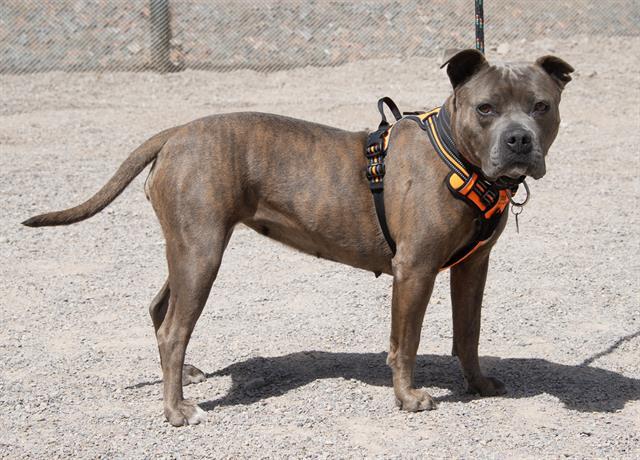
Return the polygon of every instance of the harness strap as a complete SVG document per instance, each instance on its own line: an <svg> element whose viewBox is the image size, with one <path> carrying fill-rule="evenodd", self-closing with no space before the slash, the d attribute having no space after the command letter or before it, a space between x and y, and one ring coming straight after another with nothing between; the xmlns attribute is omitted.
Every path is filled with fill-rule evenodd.
<svg viewBox="0 0 640 460"><path fill-rule="evenodd" d="M446 183L453 196L467 203L476 213L475 223L476 227L474 234L469 243L456 252L445 264L441 270L449 268L461 262L486 243L492 237L509 202L507 190L502 188L484 178L479 170L465 161L463 156L457 149L451 135L451 128L449 114L444 106L427 113L412 117L407 117L417 122L422 129L426 131L434 149L451 170L447 177Z"/></svg>
<svg viewBox="0 0 640 460"><path fill-rule="evenodd" d="M388 126L389 124L387 121L386 116L384 110L385 103L391 111L397 122L402 118L402 114L399 109L395 103L390 97L384 97L378 100L378 109L381 115L382 119L379 129L383 124Z"/></svg>
<svg viewBox="0 0 640 460"><path fill-rule="evenodd" d="M380 191L373 192L374 203L380 227L393 255L395 255L396 251L396 246L395 242L391 236L386 220L383 189L378 190Z"/></svg>
<svg viewBox="0 0 640 460"><path fill-rule="evenodd" d="M378 102L378 107L382 120L377 130L368 136L366 151L366 156L369 161L366 173L368 179L370 183L370 188L373 195L376 212L381 230L394 256L396 252L396 245L391 235L386 221L385 212L383 179L386 171L384 161L387 151L389 137L392 126L387 120L384 109L385 103L397 121L401 119L402 115L396 104L388 97L383 97Z"/></svg>
<svg viewBox="0 0 640 460"><path fill-rule="evenodd" d="M476 229L470 242L455 253L440 270L444 270L461 262L482 246L492 237L509 202L507 189L485 179L479 170L465 161L453 142L449 116L444 106L425 112L417 112L405 113L403 117L396 104L386 96L378 101L378 108L382 118L379 128L368 136L366 155L369 161L367 173L381 230L393 254L396 254L396 244L390 234L386 219L383 190L383 180L385 173L384 159L386 156L390 133L393 127L388 122L384 113L384 104L388 106L397 121L406 118L413 120L426 132L434 148L439 156L451 170L446 179L447 186L455 198L465 201L476 213ZM518 185L512 185L508 187L513 194L517 191Z"/></svg>

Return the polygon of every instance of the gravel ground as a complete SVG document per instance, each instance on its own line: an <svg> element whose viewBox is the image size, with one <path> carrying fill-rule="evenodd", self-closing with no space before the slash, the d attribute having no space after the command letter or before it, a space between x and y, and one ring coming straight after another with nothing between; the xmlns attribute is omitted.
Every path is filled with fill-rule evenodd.
<svg viewBox="0 0 640 460"><path fill-rule="evenodd" d="M91 74L50 73L22 76L0 76L0 190L4 202L0 220L0 434L0 456L13 458L94 457L383 457L582 458L587 457L640 458L640 335L638 175L640 59L638 38L590 40L580 38L563 43L542 42L510 45L511 56L530 59L552 50L579 69L565 93L561 133L550 154L547 177L532 186L533 200L521 216L519 235L511 222L495 250L485 298L481 350L483 367L507 383L510 394L489 400L466 396L456 362L451 356L451 318L445 273L438 280L426 318L416 376L418 385L428 387L439 403L438 411L410 414L396 410L385 360L390 322L390 279L300 254L241 227L234 233L209 302L192 338L187 360L209 373L206 382L186 388L186 396L202 402L209 421L204 424L175 430L163 420L159 360L147 307L166 275L161 232L142 190L143 173L115 203L90 221L64 228L27 229L18 223L34 213L78 203L102 185L130 151L158 130L210 113L240 110L271 111L357 130L377 125L376 98L389 94L405 109L429 108L443 101L449 85L433 59L355 63L336 68L308 68L270 74L242 71L229 73L187 72L163 76L149 73Z"/></svg>

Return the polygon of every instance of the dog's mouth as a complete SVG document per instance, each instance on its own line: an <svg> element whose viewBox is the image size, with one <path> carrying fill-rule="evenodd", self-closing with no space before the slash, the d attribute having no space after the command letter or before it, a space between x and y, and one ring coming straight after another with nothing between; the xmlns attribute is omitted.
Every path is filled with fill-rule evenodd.
<svg viewBox="0 0 640 460"><path fill-rule="evenodd" d="M490 181L505 185L514 185L522 182L525 177L529 175L529 171L533 167L528 163L521 162L517 163L512 163L507 167L503 167L487 168L490 170L484 173Z"/></svg>
<svg viewBox="0 0 640 460"><path fill-rule="evenodd" d="M502 188L509 189L519 185L526 179L526 175L521 175L517 177L503 176L499 177L494 181L498 188Z"/></svg>
<svg viewBox="0 0 640 460"><path fill-rule="evenodd" d="M529 171L534 168L534 165L529 162L523 161L517 161L515 162L511 162L505 170L502 175L509 178L514 179L524 175L528 175Z"/></svg>
<svg viewBox="0 0 640 460"><path fill-rule="evenodd" d="M497 162L491 161L489 167L484 171L488 179L495 182L500 181L505 184L509 183L513 185L520 183L526 177L530 177L536 180L544 176L546 172L546 168L544 159L539 159L529 158L527 159L516 159L506 162L501 161Z"/></svg>

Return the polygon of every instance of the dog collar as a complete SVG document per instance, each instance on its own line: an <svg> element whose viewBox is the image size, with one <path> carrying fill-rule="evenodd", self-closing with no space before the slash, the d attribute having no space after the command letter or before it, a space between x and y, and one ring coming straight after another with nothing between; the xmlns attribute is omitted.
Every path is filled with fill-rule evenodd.
<svg viewBox="0 0 640 460"><path fill-rule="evenodd" d="M466 161L455 145L451 132L451 126L449 114L444 106L425 112L413 112L401 114L397 107L389 97L378 100L378 108L383 119L377 131L369 135L366 152L369 163L366 174L373 194L380 227L394 255L396 248L395 242L391 236L386 221L383 194L383 180L385 173L384 157L386 157L389 138L393 125L387 122L384 112L384 104L389 107L397 121L403 118L411 119L419 125L427 134L431 143L438 155L450 170L446 178L447 186L454 197L467 203L476 213L476 230L471 241L453 255L442 268L443 270L461 262L486 243L492 237L509 202L509 193L515 194L519 184L507 184L489 181L480 170Z"/></svg>
<svg viewBox="0 0 640 460"><path fill-rule="evenodd" d="M515 194L518 186L504 186L486 179L480 170L466 160L456 147L451 134L450 118L444 105L423 114L411 115L405 117L416 121L424 131L425 130L434 148L441 159L451 170L447 177L447 185L454 196L467 202L480 213L480 217L484 219L490 219L494 214L503 212L508 202L507 188Z"/></svg>

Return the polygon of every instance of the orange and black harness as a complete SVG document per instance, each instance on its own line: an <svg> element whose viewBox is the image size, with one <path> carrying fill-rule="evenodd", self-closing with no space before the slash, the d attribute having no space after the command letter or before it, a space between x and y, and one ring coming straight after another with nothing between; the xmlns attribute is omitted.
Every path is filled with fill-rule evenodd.
<svg viewBox="0 0 640 460"><path fill-rule="evenodd" d="M478 169L467 162L456 148L452 138L449 114L444 106L425 112L401 113L395 103L389 97L378 100L378 108L382 116L382 120L377 130L369 135L365 154L369 162L366 173L374 199L376 211L382 232L393 254L396 252L396 244L390 234L385 217L383 190L383 180L385 173L385 160L390 135L393 125L388 122L384 113L384 104L388 106L397 121L404 118L415 121L427 134L434 148L440 157L451 170L446 178L446 183L453 196L467 203L476 213L476 231L470 242L455 253L443 266L442 270L449 268L465 259L489 240L494 233L502 215L507 208L510 200L509 193L515 195L518 188L518 183L501 184L487 180Z"/></svg>

